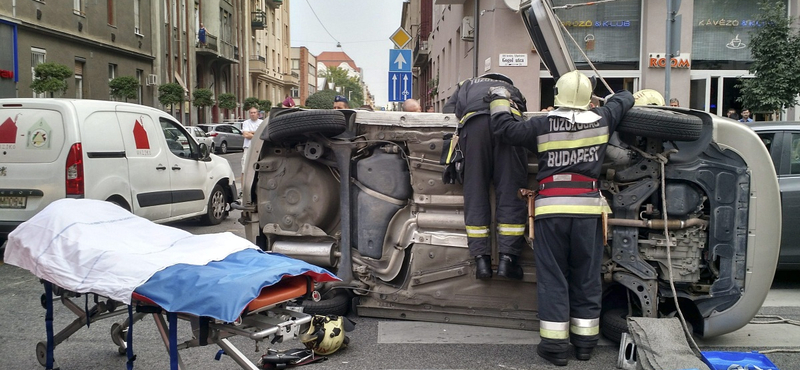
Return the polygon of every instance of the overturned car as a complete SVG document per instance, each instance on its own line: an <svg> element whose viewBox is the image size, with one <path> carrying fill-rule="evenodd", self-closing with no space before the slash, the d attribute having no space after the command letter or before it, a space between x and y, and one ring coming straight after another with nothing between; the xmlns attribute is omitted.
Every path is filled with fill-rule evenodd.
<svg viewBox="0 0 800 370"><path fill-rule="evenodd" d="M486 281L476 280L464 229L462 188L442 182L442 154L457 122L453 114L307 110L277 111L260 130L246 165L242 220L248 237L265 250L281 253L335 270L343 283L320 288L328 293L321 302L306 302L310 309L339 314L351 305L358 315L538 330L535 267L532 249L525 250L520 261L526 274L521 282L498 278ZM669 284L669 247L673 281L683 313L698 335L715 336L741 328L755 315L769 290L779 251L780 203L776 176L770 158L756 134L746 126L704 112L662 107L634 107L626 116L608 149L601 187L612 209L603 267L604 295L601 331L614 339L624 330L626 315L655 317L673 315L676 310ZM536 158L531 152L528 167L530 189L535 189Z"/></svg>

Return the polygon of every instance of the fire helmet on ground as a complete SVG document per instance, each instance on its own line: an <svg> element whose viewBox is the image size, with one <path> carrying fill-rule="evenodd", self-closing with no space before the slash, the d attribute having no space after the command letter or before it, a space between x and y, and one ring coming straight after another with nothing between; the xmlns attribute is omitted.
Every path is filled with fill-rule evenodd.
<svg viewBox="0 0 800 370"><path fill-rule="evenodd" d="M301 340L307 348L312 349L317 355L329 355L342 348L345 348L349 342L349 338L345 334L346 331L351 331L354 324L342 316L332 315L315 315L312 319L309 329L306 333L301 336Z"/></svg>

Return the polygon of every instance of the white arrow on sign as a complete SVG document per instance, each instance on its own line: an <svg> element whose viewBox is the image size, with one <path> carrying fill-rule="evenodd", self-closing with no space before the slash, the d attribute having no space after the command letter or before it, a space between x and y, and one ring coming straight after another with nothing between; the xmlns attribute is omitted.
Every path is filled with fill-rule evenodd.
<svg viewBox="0 0 800 370"><path fill-rule="evenodd" d="M406 100L409 94L410 94L408 90L408 76L406 75L404 75L403 80L403 90L401 93L402 97L403 95L403 100Z"/></svg>
<svg viewBox="0 0 800 370"><path fill-rule="evenodd" d="M392 78L392 82L393 84L392 88L393 94L393 100L396 100L396 94L397 90L396 88L397 76L395 73Z"/></svg>
<svg viewBox="0 0 800 370"><path fill-rule="evenodd" d="M408 62L404 59L402 51L401 53L398 53L396 58L394 62L392 63L396 63L398 67L398 70L403 70L402 64L406 63Z"/></svg>

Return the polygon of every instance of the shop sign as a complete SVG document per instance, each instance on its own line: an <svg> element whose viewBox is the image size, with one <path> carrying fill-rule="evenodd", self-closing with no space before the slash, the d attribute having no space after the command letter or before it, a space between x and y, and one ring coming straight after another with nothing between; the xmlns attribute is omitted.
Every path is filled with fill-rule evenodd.
<svg viewBox="0 0 800 370"><path fill-rule="evenodd" d="M0 69L0 78L5 79L13 79L14 77L14 72L9 70L4 70Z"/></svg>
<svg viewBox="0 0 800 370"><path fill-rule="evenodd" d="M499 54L499 66L512 67L527 66L528 64L527 54Z"/></svg>
<svg viewBox="0 0 800 370"><path fill-rule="evenodd" d="M681 68L686 69L691 68L691 62L690 53L682 53L677 57L671 59L671 68ZM666 55L663 53L649 53L649 61L648 68L666 68Z"/></svg>
<svg viewBox="0 0 800 370"><path fill-rule="evenodd" d="M605 20L593 20L589 19L587 20L562 21L562 24L566 27L577 27L586 28L591 27L600 28L623 27L631 27L631 20L615 20L611 21Z"/></svg>

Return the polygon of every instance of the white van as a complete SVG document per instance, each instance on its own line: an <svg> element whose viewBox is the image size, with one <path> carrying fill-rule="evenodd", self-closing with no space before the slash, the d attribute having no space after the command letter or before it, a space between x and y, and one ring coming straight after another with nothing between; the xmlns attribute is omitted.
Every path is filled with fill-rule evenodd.
<svg viewBox="0 0 800 370"><path fill-rule="evenodd" d="M108 200L156 223L201 216L207 224L217 224L224 219L236 192L233 170L225 159L209 154L207 146L198 144L180 123L164 111L140 105L106 101L55 99L0 99L0 245L6 239L9 232L55 200L67 197Z"/></svg>

